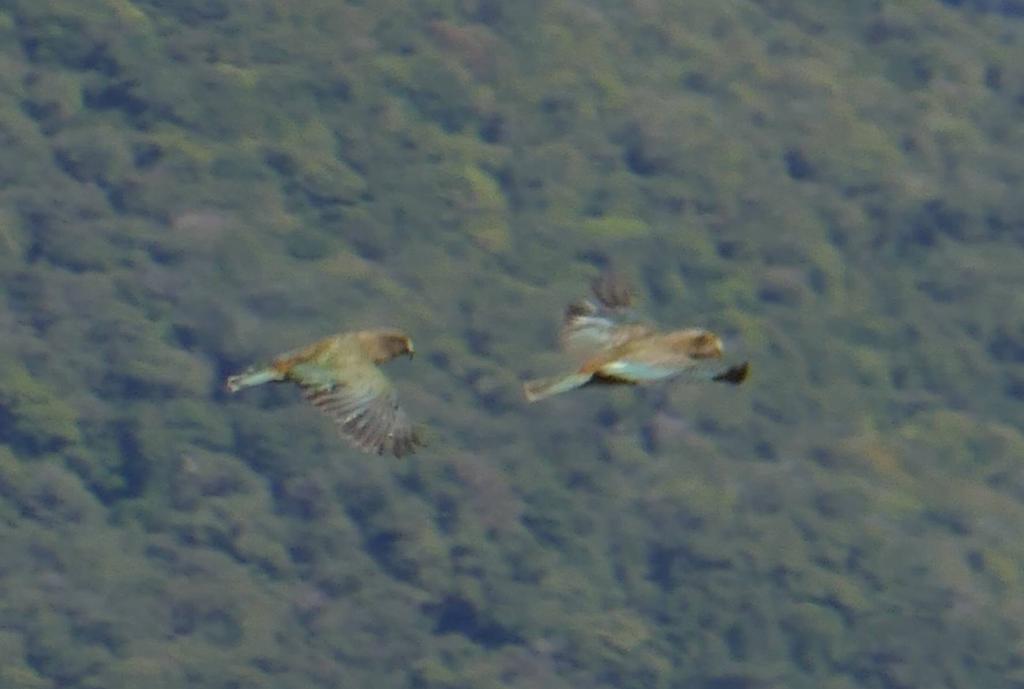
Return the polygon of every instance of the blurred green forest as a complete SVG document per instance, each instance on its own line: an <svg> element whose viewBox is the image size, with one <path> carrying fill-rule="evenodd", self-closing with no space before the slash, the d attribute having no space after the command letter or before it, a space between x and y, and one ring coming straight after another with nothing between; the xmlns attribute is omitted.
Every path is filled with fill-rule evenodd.
<svg viewBox="0 0 1024 689"><path fill-rule="evenodd" d="M503 0L2 0L0 7L0 583L0 686L11 689L404 687L414 689L907 689L1024 687L1024 18L1022 0ZM608 263L635 277L647 312L663 324L712 326L755 363L749 385L585 390L528 407L519 380L558 371L555 335L561 310ZM340 329L397 325L414 336L419 357L388 366L410 414L430 427L430 447L408 460L359 455L286 385L226 396L221 381L234 370Z"/></svg>

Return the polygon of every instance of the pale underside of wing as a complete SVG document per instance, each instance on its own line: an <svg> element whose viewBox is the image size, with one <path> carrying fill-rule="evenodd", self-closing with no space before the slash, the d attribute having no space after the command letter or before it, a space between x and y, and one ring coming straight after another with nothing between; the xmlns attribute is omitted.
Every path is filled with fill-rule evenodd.
<svg viewBox="0 0 1024 689"><path fill-rule="evenodd" d="M389 452L398 457L414 452L417 447L423 444L418 432L412 424L398 402L396 393L387 379L376 367L369 367L357 377L351 377L347 380L326 381L323 377L310 376L316 381L307 383L300 380L306 399L334 420L342 434L357 447L367 452L382 454Z"/></svg>
<svg viewBox="0 0 1024 689"><path fill-rule="evenodd" d="M585 357L612 346L616 324L613 319L600 315L597 308L590 301L580 301L571 305L567 310L560 333L560 342L563 350L576 357Z"/></svg>
<svg viewBox="0 0 1024 689"><path fill-rule="evenodd" d="M605 363L598 371L597 375L611 379L637 383L648 383L670 379L676 379L688 382L709 381L714 379L729 368L719 360L693 360L683 363L661 364L625 359Z"/></svg>
<svg viewBox="0 0 1024 689"><path fill-rule="evenodd" d="M560 341L563 351L580 360L588 358L602 351L617 347L632 339L645 336L655 331L649 326L635 322L630 322L588 300L580 300L570 305L566 311L560 334Z"/></svg>

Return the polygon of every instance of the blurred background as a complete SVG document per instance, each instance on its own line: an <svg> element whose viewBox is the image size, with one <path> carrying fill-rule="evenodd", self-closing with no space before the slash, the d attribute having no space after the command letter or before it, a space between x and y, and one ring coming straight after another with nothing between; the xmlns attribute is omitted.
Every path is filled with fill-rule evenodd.
<svg viewBox="0 0 1024 689"><path fill-rule="evenodd" d="M1024 687L1024 406L1024 5L1020 0L790 1L764 0L293 0L4 0L0 5L0 682L5 689L402 687L416 689L907 689ZM754 363L747 385L588 389L527 406L519 381L561 370L556 335L562 309L608 264L635 280L645 313L666 326L710 326ZM288 385L226 395L224 375L337 330L399 326L414 336L417 358L388 365L409 414L429 427L430 447L405 460L358 454Z"/></svg>

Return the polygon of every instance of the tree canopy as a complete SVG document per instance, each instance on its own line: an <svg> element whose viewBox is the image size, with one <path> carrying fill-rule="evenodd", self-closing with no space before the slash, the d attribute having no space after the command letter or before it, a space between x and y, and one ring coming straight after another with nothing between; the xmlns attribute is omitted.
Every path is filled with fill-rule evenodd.
<svg viewBox="0 0 1024 689"><path fill-rule="evenodd" d="M412 3L395 0L7 0L0 12L0 558L0 686L19 689L404 687L418 689L825 689L1024 687L1024 404L1024 9L1018 0L908 0L899 3L754 0L432 0ZM710 326L753 363L753 379L740 389L704 386L587 390L527 406L519 381L558 371L555 334L561 309L609 264L635 278L646 312L663 324ZM400 326L416 340L417 359L389 367L409 413L430 427L430 447L403 461L356 454L289 388L225 394L224 375L336 330Z"/></svg>

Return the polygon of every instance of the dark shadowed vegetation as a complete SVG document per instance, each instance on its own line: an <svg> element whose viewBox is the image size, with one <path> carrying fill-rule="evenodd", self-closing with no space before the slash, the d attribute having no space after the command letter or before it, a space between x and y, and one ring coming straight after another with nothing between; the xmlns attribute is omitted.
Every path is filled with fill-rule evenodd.
<svg viewBox="0 0 1024 689"><path fill-rule="evenodd" d="M911 0L896 3L745 0L442 1L6 0L0 9L0 680L5 689L269 688L558 689L989 689L1024 686L1024 90L1024 6L1017 0ZM664 323L714 327L755 363L745 388L588 389L527 407L518 381L558 370L554 334L561 309L609 262L635 277L647 312ZM408 411L431 428L429 449L402 461L356 454L290 389L260 389L232 398L221 389L226 373L334 330L394 324L414 335L418 357L390 368Z"/></svg>

